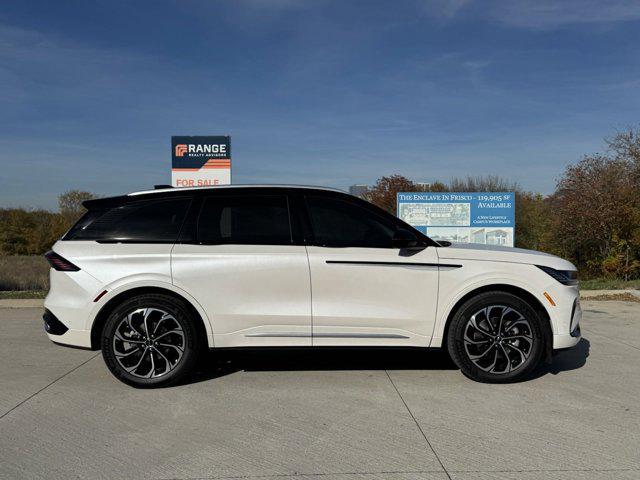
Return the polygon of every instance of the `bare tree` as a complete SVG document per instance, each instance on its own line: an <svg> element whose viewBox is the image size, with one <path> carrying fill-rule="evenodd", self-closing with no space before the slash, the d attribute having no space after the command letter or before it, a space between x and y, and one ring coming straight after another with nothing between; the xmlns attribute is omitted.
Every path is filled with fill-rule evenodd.
<svg viewBox="0 0 640 480"><path fill-rule="evenodd" d="M469 176L465 179L455 178L452 179L449 185L449 190L453 192L507 192L520 190L518 184L495 175L489 175L485 176Z"/></svg>
<svg viewBox="0 0 640 480"><path fill-rule="evenodd" d="M85 201L96 198L96 196L90 192L77 190L71 190L61 194L58 198L58 202L60 213L66 220L73 221L77 220L85 210L81 203Z"/></svg>

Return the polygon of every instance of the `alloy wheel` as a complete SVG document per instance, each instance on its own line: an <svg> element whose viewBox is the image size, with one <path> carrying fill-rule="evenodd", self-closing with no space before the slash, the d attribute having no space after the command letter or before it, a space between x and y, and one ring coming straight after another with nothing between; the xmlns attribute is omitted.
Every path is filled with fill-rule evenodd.
<svg viewBox="0 0 640 480"><path fill-rule="evenodd" d="M181 360L184 354L186 342L184 332L180 324L172 314L158 308L149 307L136 309L121 319L116 328L113 338L113 349L116 360L127 373L139 378L158 378L174 370Z"/></svg>
<svg viewBox="0 0 640 480"><path fill-rule="evenodd" d="M534 339L531 324L521 313L511 307L500 305L491 305L478 311L469 318L464 328L464 335L463 340L466 353L475 366L488 373L505 374L519 369L526 361L532 352Z"/></svg>

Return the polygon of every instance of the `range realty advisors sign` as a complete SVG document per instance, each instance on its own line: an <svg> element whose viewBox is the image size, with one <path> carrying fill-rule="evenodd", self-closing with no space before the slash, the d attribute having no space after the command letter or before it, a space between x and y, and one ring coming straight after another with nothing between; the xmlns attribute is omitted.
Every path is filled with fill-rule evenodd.
<svg viewBox="0 0 640 480"><path fill-rule="evenodd" d="M231 184L231 152L229 136L172 136L172 186L177 187L209 186L214 185L224 185Z"/></svg>
<svg viewBox="0 0 640 480"><path fill-rule="evenodd" d="M515 192L403 192L397 194L397 216L435 240L447 240L453 242L514 246L515 212Z"/></svg>

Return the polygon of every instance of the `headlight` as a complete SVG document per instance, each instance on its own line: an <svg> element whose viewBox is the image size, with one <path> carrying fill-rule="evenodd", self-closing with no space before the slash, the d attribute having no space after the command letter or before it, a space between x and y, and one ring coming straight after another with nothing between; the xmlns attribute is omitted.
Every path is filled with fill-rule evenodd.
<svg viewBox="0 0 640 480"><path fill-rule="evenodd" d="M538 269L539 268L562 284L567 285L578 285L577 271L573 270L557 270L549 267L537 265Z"/></svg>

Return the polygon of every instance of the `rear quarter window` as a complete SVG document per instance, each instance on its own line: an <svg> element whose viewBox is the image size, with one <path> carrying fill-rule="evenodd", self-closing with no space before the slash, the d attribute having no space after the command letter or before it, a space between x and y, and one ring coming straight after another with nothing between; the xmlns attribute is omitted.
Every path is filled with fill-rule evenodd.
<svg viewBox="0 0 640 480"><path fill-rule="evenodd" d="M161 199L131 202L123 205L108 209L89 210L80 220L65 236L62 240L91 240L109 242L121 242L154 243L175 242L177 238L191 201L191 198L175 198L173 199Z"/></svg>

